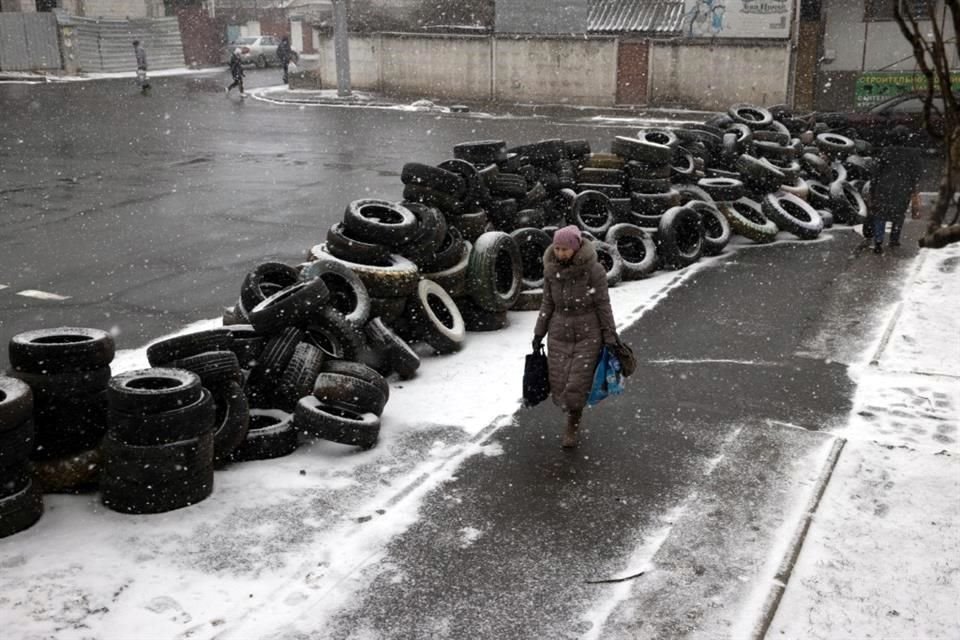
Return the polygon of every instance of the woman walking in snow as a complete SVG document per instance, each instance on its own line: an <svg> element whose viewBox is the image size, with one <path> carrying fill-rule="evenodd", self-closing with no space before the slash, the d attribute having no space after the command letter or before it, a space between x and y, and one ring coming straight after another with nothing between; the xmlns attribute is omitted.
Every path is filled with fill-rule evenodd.
<svg viewBox="0 0 960 640"><path fill-rule="evenodd" d="M570 225L556 231L551 245L544 254L544 275L543 298L533 340L534 351L539 351L545 335L549 335L547 347L550 389L553 401L565 411L567 417L562 443L563 448L575 448L584 406L592 386L594 374L603 346L617 344L616 327L609 299L605 270L598 261L596 252L591 242L584 242L578 227Z"/></svg>

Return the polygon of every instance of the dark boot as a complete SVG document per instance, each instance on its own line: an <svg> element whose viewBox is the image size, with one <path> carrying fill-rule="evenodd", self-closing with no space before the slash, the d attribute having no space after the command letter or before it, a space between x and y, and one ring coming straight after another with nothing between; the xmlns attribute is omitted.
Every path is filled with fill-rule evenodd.
<svg viewBox="0 0 960 640"><path fill-rule="evenodd" d="M582 414L582 408L575 410L570 410L567 415L567 419L565 431L562 438L562 448L575 448L578 444L577 432L580 426Z"/></svg>

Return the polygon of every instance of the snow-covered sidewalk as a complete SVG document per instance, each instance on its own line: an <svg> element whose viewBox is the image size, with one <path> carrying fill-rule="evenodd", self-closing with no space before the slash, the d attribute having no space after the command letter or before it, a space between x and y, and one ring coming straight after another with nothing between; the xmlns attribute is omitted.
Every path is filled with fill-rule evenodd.
<svg viewBox="0 0 960 640"><path fill-rule="evenodd" d="M858 384L849 425L837 433L847 441L813 521L767 638L828 639L927 639L960 637L960 389L960 244L940 250L922 252L878 340L851 371Z"/></svg>

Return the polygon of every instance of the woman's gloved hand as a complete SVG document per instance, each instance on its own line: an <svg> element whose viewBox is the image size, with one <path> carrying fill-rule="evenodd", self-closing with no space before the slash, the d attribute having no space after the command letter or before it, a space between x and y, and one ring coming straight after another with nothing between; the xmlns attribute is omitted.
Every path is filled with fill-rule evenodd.
<svg viewBox="0 0 960 640"><path fill-rule="evenodd" d="M542 348L543 340L543 336L539 335L534 335L532 342L532 347L534 352L538 351Z"/></svg>

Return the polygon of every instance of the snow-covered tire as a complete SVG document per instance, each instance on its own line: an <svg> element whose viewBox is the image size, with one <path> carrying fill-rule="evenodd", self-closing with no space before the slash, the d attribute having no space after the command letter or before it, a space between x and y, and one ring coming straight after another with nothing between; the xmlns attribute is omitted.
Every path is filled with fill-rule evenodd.
<svg viewBox="0 0 960 640"><path fill-rule="evenodd" d="M778 232L777 226L763 215L761 205L748 198L742 198L736 201L721 203L720 209L730 224L732 231L757 243L769 243L774 241Z"/></svg>
<svg viewBox="0 0 960 640"><path fill-rule="evenodd" d="M703 178L698 181L697 185L702 189L716 202L727 202L736 200L743 197L744 190L744 186L741 180L730 178L713 177L711 178Z"/></svg>
<svg viewBox="0 0 960 640"><path fill-rule="evenodd" d="M360 329L347 320L345 316L331 307L327 307L322 310L305 329L303 341L310 343L317 347L323 352L324 356L337 359L354 359L366 346Z"/></svg>
<svg viewBox="0 0 960 640"><path fill-rule="evenodd" d="M216 328L207 330L174 336L155 342L147 347L146 353L148 361L152 367L162 367L174 361L198 354L213 351L229 350L234 336L225 328Z"/></svg>
<svg viewBox="0 0 960 640"><path fill-rule="evenodd" d="M452 215L447 218L447 224L458 229L464 241L472 243L484 232L489 221L488 215L486 211L480 210L456 215Z"/></svg>
<svg viewBox="0 0 960 640"><path fill-rule="evenodd" d="M819 236L823 228L822 220L817 212L805 201L795 195L787 193L768 194L762 201L763 212L778 228L788 232L801 239L814 239Z"/></svg>
<svg viewBox="0 0 960 640"><path fill-rule="evenodd" d="M522 291L515 304L511 309L513 311L539 311L542 305L543 293L543 289L531 289Z"/></svg>
<svg viewBox="0 0 960 640"><path fill-rule="evenodd" d="M241 286L240 297L240 302L245 315L266 298L280 290L297 282L298 274L295 268L286 264L278 262L265 262L259 264L246 275ZM169 354L158 354L158 358L165 358L174 359L179 356L169 357ZM191 338L185 338L188 342ZM201 351L192 351L196 353Z"/></svg>
<svg viewBox="0 0 960 640"><path fill-rule="evenodd" d="M359 199L351 202L346 208L344 215L344 226L350 236L365 242L393 245L403 243L404 238L412 236L417 224L417 219L410 210L396 203L375 199Z"/></svg>
<svg viewBox="0 0 960 640"><path fill-rule="evenodd" d="M321 371L325 372L351 376L365 382L372 384L378 388L386 399L389 400L390 392L389 384L383 376L372 368L362 363L343 360L329 360L324 362Z"/></svg>
<svg viewBox="0 0 960 640"><path fill-rule="evenodd" d="M453 153L455 158L467 161L478 166L484 166L494 164L506 160L507 153L506 146L506 142L502 140L484 140L482 141L473 141L456 144L453 148Z"/></svg>
<svg viewBox="0 0 960 640"><path fill-rule="evenodd" d="M842 224L853 225L862 224L867 218L867 207L861 194L848 182L844 180L837 180L830 185L831 208L834 214L835 221Z"/></svg>
<svg viewBox="0 0 960 640"><path fill-rule="evenodd" d="M769 110L759 106L743 103L739 103L731 106L727 113L733 121L744 124L755 130L768 126L773 121L773 117Z"/></svg>
<svg viewBox="0 0 960 640"><path fill-rule="evenodd" d="M465 327L462 317L456 304L448 292L438 284L428 279L422 279L418 285L417 293L408 300L405 312L408 323L414 330L417 338L427 342L437 353L444 354L457 351L462 347L465 337Z"/></svg>
<svg viewBox="0 0 960 640"><path fill-rule="evenodd" d="M662 264L670 268L679 269L694 263L702 256L703 240L703 232L700 214L688 207L681 206L672 208L662 215L658 228L658 254Z"/></svg>
<svg viewBox="0 0 960 640"><path fill-rule="evenodd" d="M152 368L121 373L111 379L107 388L107 398L111 410L137 415L160 413L189 406L200 400L202 393L201 381L197 375L186 370L170 368Z"/></svg>
<svg viewBox="0 0 960 640"><path fill-rule="evenodd" d="M214 450L213 463L215 468L221 467L230 461L232 453L245 438L249 427L249 404L241 386L236 382L230 382L212 390L215 408L215 414L213 430L213 438Z"/></svg>
<svg viewBox="0 0 960 640"><path fill-rule="evenodd" d="M504 232L487 232L480 236L472 249L467 268L467 293L480 307L494 311L505 311L513 305L521 290L522 260L519 248L513 238Z"/></svg>
<svg viewBox="0 0 960 640"><path fill-rule="evenodd" d="M356 273L366 288L369 295L373 297L384 297L388 298L409 296L414 290L419 279L419 270L415 264L402 256L395 254L389 255L389 264L385 266L355 263L332 255L325 246L321 246L317 253L329 255L332 260L339 261Z"/></svg>
<svg viewBox="0 0 960 640"><path fill-rule="evenodd" d="M242 373L237 356L231 351L209 351L185 357L168 363L168 367L187 370L196 374L200 379L203 386L210 388L233 381L242 381Z"/></svg>
<svg viewBox="0 0 960 640"><path fill-rule="evenodd" d="M472 248L472 244L468 241L464 241L461 245L461 254L459 260L451 267L442 271L423 273L422 278L434 281L443 288L453 297L459 297L465 295L467 279L467 269ZM405 307L405 302L398 312L390 318L385 313L371 314L371 317L382 316L388 321L398 318Z"/></svg>
<svg viewBox="0 0 960 640"><path fill-rule="evenodd" d="M844 158L848 155L855 153L856 146L853 140L845 136L839 134L828 132L817 134L815 141L816 146L827 156L834 159Z"/></svg>
<svg viewBox="0 0 960 640"><path fill-rule="evenodd" d="M300 281L275 293L250 310L249 315L250 324L258 331L264 333L271 333L287 326L303 326L309 323L326 304L330 297L330 292L323 280L319 278L307 281Z"/></svg>
<svg viewBox="0 0 960 640"><path fill-rule="evenodd" d="M293 453L299 447L299 441L296 430L293 425L292 416L284 412L276 410L266 410L250 409L249 414L249 426L247 434L243 441L234 449L230 456L231 461L236 462L279 458Z"/></svg>
<svg viewBox="0 0 960 640"><path fill-rule="evenodd" d="M529 227L515 230L510 234L518 246L521 255L522 285L525 289L532 289L543 288L543 256L552 243L551 237L541 229Z"/></svg>
<svg viewBox="0 0 960 640"><path fill-rule="evenodd" d="M308 261L316 260L324 251L334 257L355 264L378 266L389 266L391 259L391 250L384 244L363 242L348 236L342 223L336 223L328 229L325 243L312 247L307 257Z"/></svg>
<svg viewBox="0 0 960 640"><path fill-rule="evenodd" d="M603 237L614 222L614 213L608 196L596 190L586 190L577 194L572 205L570 222L599 237Z"/></svg>
<svg viewBox="0 0 960 640"><path fill-rule="evenodd" d="M153 446L183 440L196 438L213 429L216 411L211 392L205 388L201 388L201 393L196 401L160 412L139 414L112 408L107 413L107 431L115 438L130 445L143 446Z"/></svg>
<svg viewBox="0 0 960 640"><path fill-rule="evenodd" d="M464 195L466 188L463 178L457 174L438 167L415 162L405 163L402 168L400 177L403 184L416 184L424 186L453 195L459 198Z"/></svg>
<svg viewBox="0 0 960 640"><path fill-rule="evenodd" d="M679 206L680 200L680 194L673 188L663 193L639 193L635 192L631 194L631 199L632 211L642 215L655 216L659 216L669 209L675 206Z"/></svg>
<svg viewBox="0 0 960 640"><path fill-rule="evenodd" d="M365 325L364 332L371 346L378 352L379 358L371 366L383 374L395 372L403 379L408 379L414 377L420 365L420 358L412 348L379 318L374 318Z"/></svg>
<svg viewBox="0 0 960 640"><path fill-rule="evenodd" d="M509 319L507 311L493 311L480 307L470 298L463 298L456 301L463 317L465 326L468 332L485 332L494 331L506 328L509 324Z"/></svg>
<svg viewBox="0 0 960 640"><path fill-rule="evenodd" d="M322 372L317 376L310 393L324 404L331 404L348 407L359 413L372 413L378 416L382 414L388 398L378 386L354 376L346 374L327 372Z"/></svg>
<svg viewBox="0 0 960 640"><path fill-rule="evenodd" d="M323 351L318 347L306 342L300 342L296 347L291 358L280 377L275 387L272 395L274 407L288 412L292 411L299 399L310 393L317 376L320 372L324 357Z"/></svg>
<svg viewBox="0 0 960 640"><path fill-rule="evenodd" d="M597 256L598 261L604 269L608 286L611 287L615 286L621 282L623 278L623 259L620 255L616 246L612 244L598 240L593 243Z"/></svg>
<svg viewBox="0 0 960 640"><path fill-rule="evenodd" d="M323 439L347 445L352 445L367 449L374 447L378 441L380 429L380 418L372 413L361 413L342 406L324 404L312 395L299 400L293 416L293 422L297 429Z"/></svg>
<svg viewBox="0 0 960 640"><path fill-rule="evenodd" d="M641 228L635 225L626 223L622 223L612 226L606 237L607 242L616 247L622 261L622 272L624 280L636 280L649 276L657 268L657 257L656 246L650 235Z"/></svg>
<svg viewBox="0 0 960 640"><path fill-rule="evenodd" d="M0 538L6 537L29 528L40 519L43 512L43 506L42 495L28 474L24 483L17 487L17 492L0 499Z"/></svg>
<svg viewBox="0 0 960 640"><path fill-rule="evenodd" d="M0 376L0 433L17 427L30 417L33 409L33 394L29 385L22 381L11 377Z"/></svg>
<svg viewBox="0 0 960 640"><path fill-rule="evenodd" d="M324 282L329 292L328 304L346 317L347 321L359 327L364 325L370 316L371 308L370 296L365 285L354 271L342 262L337 260L326 254L321 254L317 260L303 265L300 274L301 280L308 281L318 278Z"/></svg>
<svg viewBox="0 0 960 640"><path fill-rule="evenodd" d="M627 160L632 160L654 164L669 165L673 157L674 149L678 143L676 134L668 130L655 129L638 131L637 137L616 136L611 144L611 152Z"/></svg>
<svg viewBox="0 0 960 640"><path fill-rule="evenodd" d="M692 201L684 205L700 214L703 228L703 255L719 255L729 242L732 231L729 223L716 205L702 201Z"/></svg>

